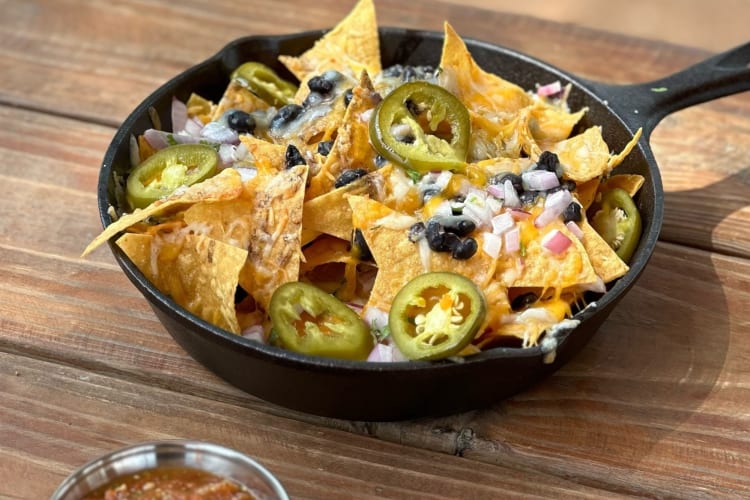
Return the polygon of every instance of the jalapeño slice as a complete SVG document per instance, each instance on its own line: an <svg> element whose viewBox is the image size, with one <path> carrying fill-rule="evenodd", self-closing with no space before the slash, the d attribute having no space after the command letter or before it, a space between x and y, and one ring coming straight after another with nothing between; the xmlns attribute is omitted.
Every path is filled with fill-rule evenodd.
<svg viewBox="0 0 750 500"><path fill-rule="evenodd" d="M231 80L241 79L248 89L269 104L278 108L291 103L297 91L297 86L290 82L281 78L274 70L264 64L257 62L246 62L235 69L231 75Z"/></svg>
<svg viewBox="0 0 750 500"><path fill-rule="evenodd" d="M595 210L591 225L614 250L625 263L629 261L638 244L640 238L642 225L640 214L633 200L627 192L620 188L615 188L604 193L600 202Z"/></svg>
<svg viewBox="0 0 750 500"><path fill-rule="evenodd" d="M218 153L213 147L201 144L178 144L160 150L135 167L128 177L126 185L126 194L128 201L132 208L144 208L160 198L169 195L179 187L192 185L204 180L215 174L219 161Z"/></svg>
<svg viewBox="0 0 750 500"><path fill-rule="evenodd" d="M374 339L368 328L358 315L346 305L328 293L310 284L301 282L289 282L279 287L271 297L269 312L273 328L282 347L298 353L343 359L358 360L365 360L374 346Z"/></svg>
<svg viewBox="0 0 750 500"><path fill-rule="evenodd" d="M465 166L470 136L470 119L468 110L452 93L440 86L422 81L414 81L402 85L393 90L376 108L370 120L369 127L370 141L377 152L387 159L403 167L422 173L434 170L463 170Z"/></svg>
<svg viewBox="0 0 750 500"><path fill-rule="evenodd" d="M420 275L409 282L398 292L392 304L389 315L389 325L392 337L403 354L409 359L422 360L433 360L447 357L457 354L472 341L484 320L486 312L486 304L483 294L471 280L461 275L448 272L433 272Z"/></svg>

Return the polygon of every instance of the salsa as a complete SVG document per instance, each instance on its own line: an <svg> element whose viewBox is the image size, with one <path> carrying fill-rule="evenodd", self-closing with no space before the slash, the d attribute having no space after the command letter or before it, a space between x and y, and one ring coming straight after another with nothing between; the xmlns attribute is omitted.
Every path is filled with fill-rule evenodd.
<svg viewBox="0 0 750 500"><path fill-rule="evenodd" d="M130 499L155 500L198 500L202 499L219 500L251 500L255 498L245 487L233 481L202 470L184 467L160 467L120 477L103 486L86 496L84 500L126 500Z"/></svg>

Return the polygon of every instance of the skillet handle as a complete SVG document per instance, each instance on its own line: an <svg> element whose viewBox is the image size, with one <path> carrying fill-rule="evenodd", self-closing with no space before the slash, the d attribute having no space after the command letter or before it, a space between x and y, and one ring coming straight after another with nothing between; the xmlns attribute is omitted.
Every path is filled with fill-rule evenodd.
<svg viewBox="0 0 750 500"><path fill-rule="evenodd" d="M634 130L643 126L643 137L647 139L658 123L670 113L704 102L744 91L750 90L750 42L716 55L676 73L650 82L625 85L615 85L589 80L590 88L599 96Z"/></svg>

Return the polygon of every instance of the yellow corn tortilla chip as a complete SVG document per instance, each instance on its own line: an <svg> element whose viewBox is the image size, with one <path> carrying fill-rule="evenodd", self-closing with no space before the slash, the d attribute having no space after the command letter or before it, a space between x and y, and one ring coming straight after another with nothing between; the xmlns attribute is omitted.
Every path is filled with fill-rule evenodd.
<svg viewBox="0 0 750 500"><path fill-rule="evenodd" d="M546 226L539 232L539 236L529 240L526 244L522 265L517 276L512 283L506 283L507 286L522 287L534 287L562 289L579 284L589 284L597 281L597 276L584 247L580 240L568 230L561 219L554 221ZM572 242L568 249L558 255L549 251L542 246L544 235L553 230L558 230L567 236Z"/></svg>
<svg viewBox="0 0 750 500"><path fill-rule="evenodd" d="M582 241L583 246L597 275L601 278L604 283L607 283L622 276L627 273L629 267L616 253L586 220L580 222L580 226L584 234Z"/></svg>
<svg viewBox="0 0 750 500"><path fill-rule="evenodd" d="M581 183L606 174L611 170L608 165L609 157L609 148L602 138L600 126L592 126L582 133L560 142L551 147L551 151L557 154L563 169L563 176L576 182Z"/></svg>
<svg viewBox="0 0 750 500"><path fill-rule="evenodd" d="M547 150L555 144L567 138L571 135L573 128L580 120L587 111L586 107L572 114L561 107L551 105L543 101L537 101L531 109L531 118L529 122L529 126L532 135L542 150Z"/></svg>
<svg viewBox="0 0 750 500"><path fill-rule="evenodd" d="M269 104L235 80L230 82L218 104L213 111L211 118L212 121L219 119L227 110L234 109L241 110L249 113L255 111L269 109Z"/></svg>
<svg viewBox="0 0 750 500"><path fill-rule="evenodd" d="M183 232L179 234L171 234L155 236L131 233L126 233L117 240L118 245L153 284L181 306L206 321L234 333L240 332L234 305L234 300L239 273L247 258L247 251L202 235Z"/></svg>
<svg viewBox="0 0 750 500"><path fill-rule="evenodd" d="M250 156L249 160L259 171L270 172L278 171L283 169L285 165L285 157L287 146L273 143L251 135L241 135L240 140L247 148Z"/></svg>
<svg viewBox="0 0 750 500"><path fill-rule="evenodd" d="M600 193L616 188L620 188L624 190L632 197L636 195L645 182L645 177L638 174L619 174L611 176L601 183L599 190Z"/></svg>
<svg viewBox="0 0 750 500"><path fill-rule="evenodd" d="M158 200L144 209L137 209L133 212L122 216L104 229L83 251L82 258L118 233L137 223L142 221L151 216L165 213L170 210L181 208L203 201L216 201L236 199L243 192L243 186L240 174L235 169L225 169L215 176L193 185L183 190L179 190L163 200Z"/></svg>
<svg viewBox="0 0 750 500"><path fill-rule="evenodd" d="M312 283L324 290L335 295L344 302L354 299L357 286L357 266L359 262L352 254L349 241L327 236L323 236L304 249L304 262L300 267L300 280Z"/></svg>
<svg viewBox="0 0 750 500"><path fill-rule="evenodd" d="M303 229L316 234L325 233L344 240L349 240L353 229L351 208L347 199L349 195L368 196L376 200L379 190L379 185L383 185L393 168L390 164L381 169L370 173L353 182L305 202L303 212Z"/></svg>
<svg viewBox="0 0 750 500"><path fill-rule="evenodd" d="M317 41L314 46L298 57L280 56L279 59L300 82L304 82L313 76L318 75L328 70L337 70L345 74L358 75L363 69L372 74L377 74L381 71L379 37L374 4L372 0L359 0L350 13L333 28Z"/></svg>
<svg viewBox="0 0 750 500"><path fill-rule="evenodd" d="M585 210L589 208L596 198L600 184L600 178L598 177L576 185L575 195Z"/></svg>
<svg viewBox="0 0 750 500"><path fill-rule="evenodd" d="M248 249L254 225L253 202L248 197L244 196L233 200L213 202L201 202L191 206L183 213L183 221L192 231L240 248Z"/></svg>
<svg viewBox="0 0 750 500"><path fill-rule="evenodd" d="M480 286L486 282L493 269L493 259L480 250L471 259L457 260L448 253L429 252L427 261L423 262L417 245L408 239L408 229L417 219L396 212L377 201L358 196L348 196L352 210L354 227L361 230L378 267L377 275L366 307L375 307L387 311L394 297L407 282L422 273L436 271L451 271L464 275ZM477 244L482 245L480 237Z"/></svg>
<svg viewBox="0 0 750 500"><path fill-rule="evenodd" d="M608 162L608 166L610 170L614 168L619 165L636 146L642 134L642 128L639 128L629 142L623 149L619 154L611 156Z"/></svg>
<svg viewBox="0 0 750 500"><path fill-rule="evenodd" d="M369 142L369 122L362 118L367 116L367 112L375 108L380 99L379 95L374 89L367 73L362 72L359 84L353 90L353 95L345 114L332 148L320 171L312 177L306 195L307 201L332 190L336 180L343 171L348 169L361 168L371 171L377 168L375 163L376 153Z"/></svg>
<svg viewBox="0 0 750 500"><path fill-rule="evenodd" d="M254 225L251 233L248 259L240 274L239 283L255 300L260 307L267 311L272 294L281 285L290 281L297 281L301 256L300 234L302 225L302 216L304 192L308 170L307 165L301 165L274 173L259 174L247 183L254 194L252 201L252 212L254 219Z"/></svg>
<svg viewBox="0 0 750 500"><path fill-rule="evenodd" d="M445 36L440 63L442 73L441 82L459 98L469 110L488 117L492 119L511 115L528 106L531 102L530 96L519 86L505 80L499 76L483 71L474 60L464 42L447 21L444 25Z"/></svg>

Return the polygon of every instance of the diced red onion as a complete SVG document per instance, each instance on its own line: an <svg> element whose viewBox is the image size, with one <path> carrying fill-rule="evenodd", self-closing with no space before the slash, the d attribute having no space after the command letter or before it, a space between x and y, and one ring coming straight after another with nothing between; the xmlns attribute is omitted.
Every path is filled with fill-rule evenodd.
<svg viewBox="0 0 750 500"><path fill-rule="evenodd" d="M222 165L226 166L230 166L234 163L235 159L235 146L230 144L220 144L218 152Z"/></svg>
<svg viewBox="0 0 750 500"><path fill-rule="evenodd" d="M244 183L256 177L257 175L257 169L253 167L242 167L240 168L236 168L237 172L239 172L241 177L241 181Z"/></svg>
<svg viewBox="0 0 750 500"><path fill-rule="evenodd" d="M556 173L545 170L531 170L522 173L521 175L523 188L526 190L539 191L546 191L560 185Z"/></svg>
<svg viewBox="0 0 750 500"><path fill-rule="evenodd" d="M401 352L396 345L392 343L386 344L377 343L369 355L366 361L373 362L395 362L406 361L407 359Z"/></svg>
<svg viewBox="0 0 750 500"><path fill-rule="evenodd" d="M172 131L175 133L183 131L185 129L186 123L188 120L188 114L186 104L177 99L173 97L172 101L171 110Z"/></svg>
<svg viewBox="0 0 750 500"><path fill-rule="evenodd" d="M490 232L484 232L482 240L482 248L485 253L493 259L498 257L502 248L502 238L499 236Z"/></svg>
<svg viewBox="0 0 750 500"><path fill-rule="evenodd" d="M242 337L250 339L255 340L262 343L266 343L264 332L262 325L251 325L251 326L242 331Z"/></svg>
<svg viewBox="0 0 750 500"><path fill-rule="evenodd" d="M388 313L376 307L368 307L364 313L363 319L366 324L370 327L374 329L381 329L388 325Z"/></svg>
<svg viewBox="0 0 750 500"><path fill-rule="evenodd" d="M493 215L492 211L489 208L484 202L478 203L471 203L467 202L464 207L462 214L470 218L475 223L477 228L488 228L491 226L491 222Z"/></svg>
<svg viewBox="0 0 750 500"><path fill-rule="evenodd" d="M515 227L515 222L510 212L504 212L492 218L491 223L493 228L492 232L497 235L501 235L511 229Z"/></svg>
<svg viewBox="0 0 750 500"><path fill-rule="evenodd" d="M570 232L576 236L580 241L584 238L584 234L582 230L575 221L567 221L566 226Z"/></svg>
<svg viewBox="0 0 750 500"><path fill-rule="evenodd" d="M516 252L520 250L520 230L516 227L504 233L504 242L506 251L511 253Z"/></svg>
<svg viewBox="0 0 750 500"><path fill-rule="evenodd" d="M544 97L548 97L556 95L562 92L562 86L559 80L548 84L540 86L537 90L537 95Z"/></svg>
<svg viewBox="0 0 750 500"><path fill-rule="evenodd" d="M566 251L573 241L559 230L555 229L545 235L542 240L542 246L553 253L558 255Z"/></svg>
<svg viewBox="0 0 750 500"><path fill-rule="evenodd" d="M204 125L199 119L191 118L186 121L183 131L187 135L195 137L200 137L201 131Z"/></svg>
<svg viewBox="0 0 750 500"><path fill-rule="evenodd" d="M535 226L539 228L543 227L559 217L572 200L572 195L565 189L561 189L548 195L545 200L544 210L538 215L534 222Z"/></svg>
<svg viewBox="0 0 750 500"><path fill-rule="evenodd" d="M518 209L512 209L510 212L514 220L519 221L527 220L532 215L531 213L524 210Z"/></svg>
<svg viewBox="0 0 750 500"><path fill-rule="evenodd" d="M214 121L205 125L201 131L201 137L217 143L237 143L239 139L237 132L233 130L225 124L219 121Z"/></svg>
<svg viewBox="0 0 750 500"><path fill-rule="evenodd" d="M435 180L435 184L439 187L441 191L445 189L448 185L453 175L453 173L447 170L442 170L437 176Z"/></svg>
<svg viewBox="0 0 750 500"><path fill-rule="evenodd" d="M494 197L501 199L504 199L505 195L503 186L494 184L489 184L486 189L487 193Z"/></svg>
<svg viewBox="0 0 750 500"><path fill-rule="evenodd" d="M519 207L521 204L519 196L510 180L505 180L503 184L504 190L504 205L508 207L515 208Z"/></svg>
<svg viewBox="0 0 750 500"><path fill-rule="evenodd" d="M453 213L450 201L444 200L435 208L434 215L437 216L451 216Z"/></svg>
<svg viewBox="0 0 750 500"><path fill-rule="evenodd" d="M138 141L134 135L131 135L129 142L129 149L130 163L133 168L140 163L140 150L139 146Z"/></svg>
<svg viewBox="0 0 750 500"><path fill-rule="evenodd" d="M157 150L165 149L169 144L167 140L168 133L151 128L144 131L143 136L150 146Z"/></svg>

